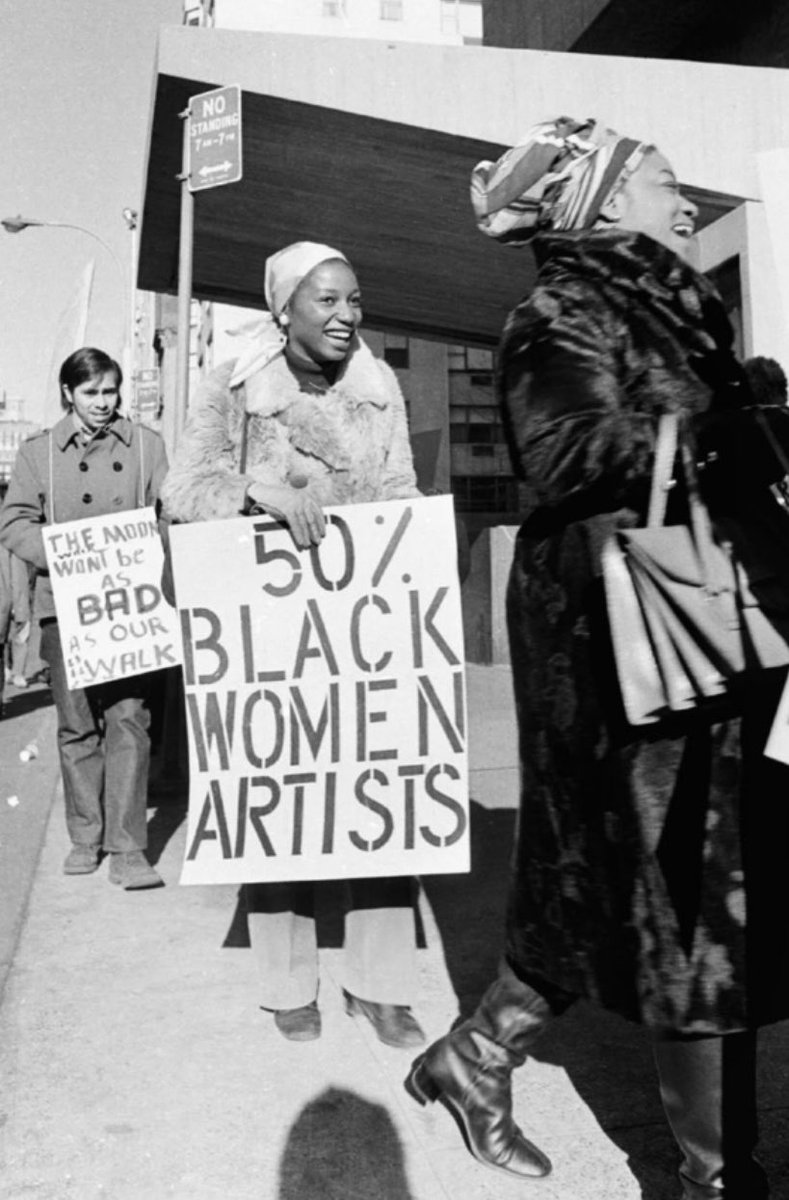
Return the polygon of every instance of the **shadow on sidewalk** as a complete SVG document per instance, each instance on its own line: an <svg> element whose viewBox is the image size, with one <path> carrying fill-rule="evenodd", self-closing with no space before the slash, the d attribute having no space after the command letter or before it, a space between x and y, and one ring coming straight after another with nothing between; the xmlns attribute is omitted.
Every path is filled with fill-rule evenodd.
<svg viewBox="0 0 789 1200"><path fill-rule="evenodd" d="M146 854L152 866L157 864L170 840L187 817L188 805L181 795L176 796L162 795L153 790L149 793L148 806L156 808L147 825L148 841Z"/></svg>
<svg viewBox="0 0 789 1200"><path fill-rule="evenodd" d="M330 1086L305 1107L290 1130L279 1168L280 1182L277 1200L344 1200L349 1196L368 1195L380 1200L413 1200L406 1176L403 1148L394 1126L385 1108L344 1089Z"/></svg>
<svg viewBox="0 0 789 1200"><path fill-rule="evenodd" d="M30 687L24 690L18 690L11 688L6 688L4 707L4 720L8 720L26 715L36 710L52 706L53 702L52 695L48 687L41 685Z"/></svg>
<svg viewBox="0 0 789 1200"><path fill-rule="evenodd" d="M487 809L472 800L470 806L471 873L466 875L436 875L422 877L422 887L429 902L441 937L446 964L462 1017L470 1015L481 995L495 976L504 945L504 926L515 832L516 812L508 809Z"/></svg>

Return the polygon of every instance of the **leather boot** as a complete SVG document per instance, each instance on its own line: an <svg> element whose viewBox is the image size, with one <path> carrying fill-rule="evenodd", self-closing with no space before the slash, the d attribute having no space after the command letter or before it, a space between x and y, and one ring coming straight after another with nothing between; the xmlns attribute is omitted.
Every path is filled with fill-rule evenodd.
<svg viewBox="0 0 789 1200"><path fill-rule="evenodd" d="M683 1157L679 1172L685 1200L767 1200L768 1188L765 1172L754 1156L758 1135L756 1099L756 1032L744 1032L717 1036L664 1038L655 1042L654 1049L664 1110Z"/></svg>
<svg viewBox="0 0 789 1200"><path fill-rule="evenodd" d="M474 1015L428 1048L414 1063L404 1086L421 1105L438 1099L455 1119L473 1156L486 1166L519 1177L542 1177L551 1171L550 1160L522 1134L512 1117L511 1075L514 1068L524 1064L528 1050L552 1017L551 1007L541 996L509 971L488 989Z"/></svg>

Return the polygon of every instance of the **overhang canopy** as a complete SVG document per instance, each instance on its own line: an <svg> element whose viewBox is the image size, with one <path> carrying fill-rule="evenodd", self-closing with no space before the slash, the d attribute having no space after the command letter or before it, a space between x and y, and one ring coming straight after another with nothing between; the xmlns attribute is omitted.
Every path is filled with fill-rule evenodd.
<svg viewBox="0 0 789 1200"><path fill-rule="evenodd" d="M289 242L308 238L340 247L353 263L362 284L366 323L469 344L493 344L498 339L506 313L532 283L535 268L530 251L506 249L478 234L467 195L471 167L482 158L496 158L504 144L395 120L270 93L262 78L257 86L240 64L234 78L229 73L228 36L217 33L217 59L212 63L210 31L200 31L201 74L189 76L164 69L162 58L155 83L140 249L138 287L167 294L177 292L182 123L179 117L193 94L242 80L244 172L242 181L195 194L193 294L198 298L260 308L265 257ZM735 198L692 186L686 189L701 207L702 225L739 203ZM275 38L290 45L320 41L322 66L349 50L337 39ZM269 35L236 33L247 59L256 45L271 44ZM370 106L380 114L385 79L378 78ZM415 61L422 66L427 47L417 47ZM448 54L444 48L434 59L437 70ZM404 44L396 48L401 57L410 51ZM393 100L394 112L404 107ZM369 53L381 52L368 43Z"/></svg>

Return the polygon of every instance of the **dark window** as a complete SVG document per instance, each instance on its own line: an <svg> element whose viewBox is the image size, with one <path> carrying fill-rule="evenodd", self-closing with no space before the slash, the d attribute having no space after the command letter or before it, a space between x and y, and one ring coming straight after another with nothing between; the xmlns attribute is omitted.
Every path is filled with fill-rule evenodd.
<svg viewBox="0 0 789 1200"><path fill-rule="evenodd" d="M385 333L384 337L383 358L394 369L408 370L410 366L410 349L408 337L400 335Z"/></svg>
<svg viewBox="0 0 789 1200"><path fill-rule="evenodd" d="M450 442L457 444L472 444L505 445L504 431L501 423L497 406L491 405L467 405L455 404L450 406Z"/></svg>
<svg viewBox="0 0 789 1200"><path fill-rule="evenodd" d="M409 348L391 347L384 347L383 358L393 369L408 369L410 364Z"/></svg>
<svg viewBox="0 0 789 1200"><path fill-rule="evenodd" d="M489 512L504 513L516 513L518 509L518 496L516 480L512 477L499 475L495 476L477 475L473 476L453 476L451 487L458 511L480 513Z"/></svg>

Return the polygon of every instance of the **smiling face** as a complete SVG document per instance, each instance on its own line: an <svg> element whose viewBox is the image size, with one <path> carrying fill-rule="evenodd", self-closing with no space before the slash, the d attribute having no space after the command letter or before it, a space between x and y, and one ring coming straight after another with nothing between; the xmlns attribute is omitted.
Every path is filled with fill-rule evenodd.
<svg viewBox="0 0 789 1200"><path fill-rule="evenodd" d="M64 386L63 390L66 400L73 408L83 425L92 433L96 431L106 424L115 411L120 401L120 391L118 377L114 371L107 371L71 388Z"/></svg>
<svg viewBox="0 0 789 1200"><path fill-rule="evenodd" d="M622 229L646 234L683 257L687 257L698 211L695 204L682 195L675 175L668 161L655 149L645 155L640 165L629 179L605 201L601 211L604 222L614 221Z"/></svg>
<svg viewBox="0 0 789 1200"><path fill-rule="evenodd" d="M361 297L356 277L347 263L341 260L330 260L316 266L301 282L289 301L281 320L286 332L289 350L296 360L321 367L327 364L342 362L349 353L353 337L362 320Z"/></svg>

